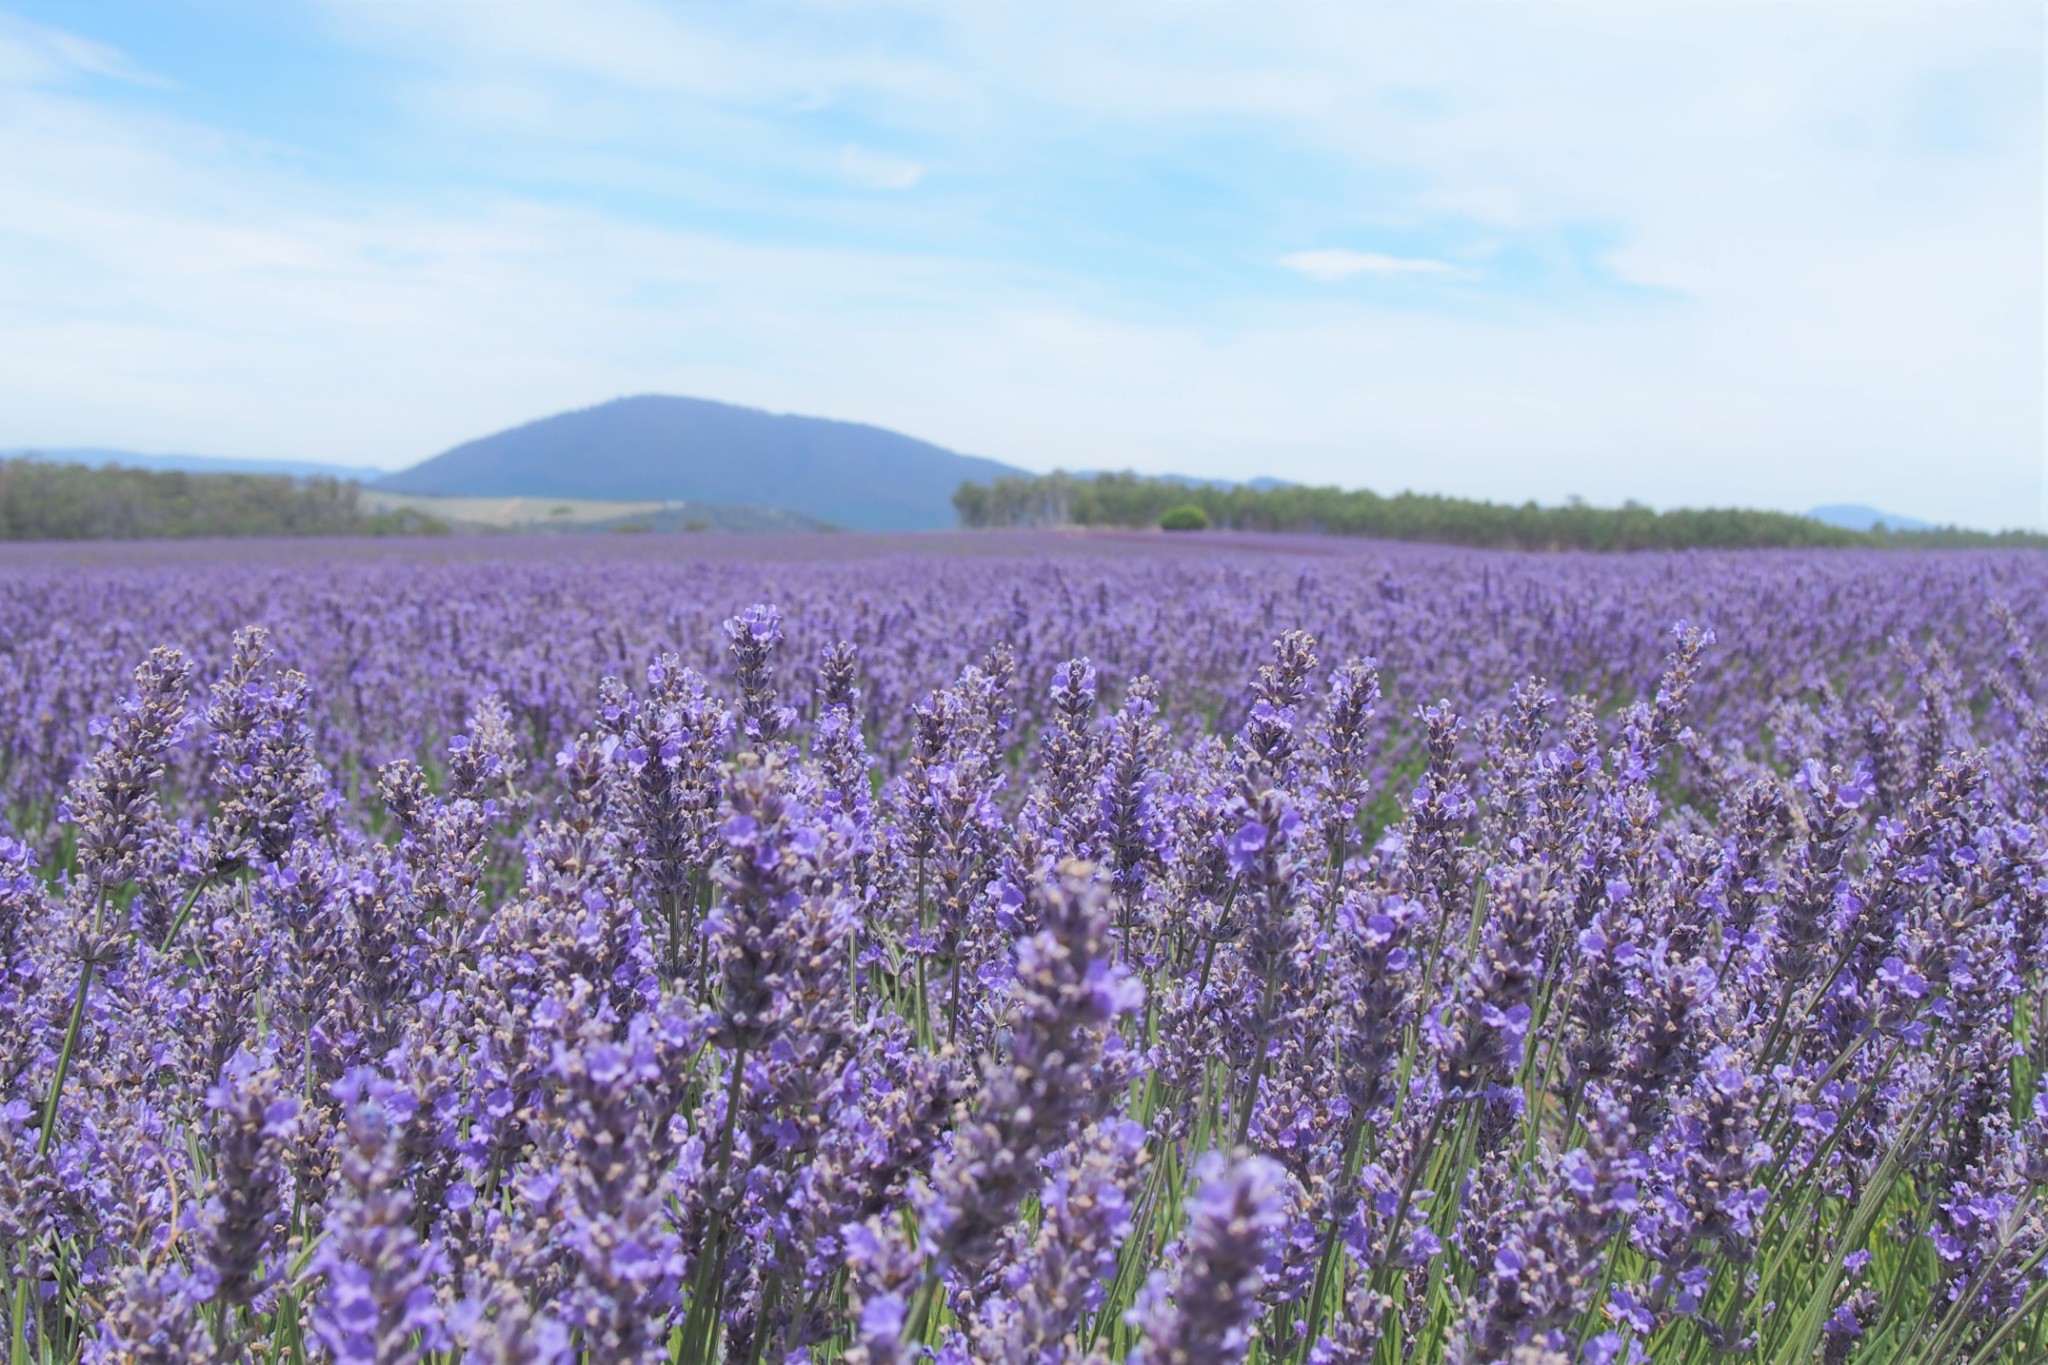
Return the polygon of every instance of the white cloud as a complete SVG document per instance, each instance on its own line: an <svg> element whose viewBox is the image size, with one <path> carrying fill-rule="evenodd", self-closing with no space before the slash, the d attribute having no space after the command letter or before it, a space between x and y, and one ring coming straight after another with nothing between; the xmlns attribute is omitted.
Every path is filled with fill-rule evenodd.
<svg viewBox="0 0 2048 1365"><path fill-rule="evenodd" d="M117 53L66 58L0 24L0 226L0 444L95 445L404 464L488 430L623 393L660 389L874 422L1029 467L1123 467L1526 498L1800 507L1845 500L1967 525L2032 520L2042 495L2042 149L2038 69L1965 155L1930 154L1909 123L1922 84L2039 57L2042 19L2033 6L1354 6L1092 7L1051 23L1033 6L797 7L758 24L727 8L563 5L337 6L336 31L376 46L410 136L457 150L409 151L416 179L389 186L206 127L85 99L73 74L126 61ZM1219 131L1299 160L1248 213L1221 219L1195 137ZM1276 289L1231 271L1274 262L1311 278L1438 277L1484 255L1448 310L1375 306L1372 291ZM1513 246L1584 228L1595 286L1559 299L1513 291ZM1101 216L1151 195L1200 221L1186 238ZM494 137L547 171L494 180L472 151ZM1158 266L1133 282L1088 255L1112 231L1120 259ZM909 196L817 192L834 177ZM1157 169L1182 176L1133 188L1112 173ZM1380 253L1295 246L1349 240Z"/></svg>
<svg viewBox="0 0 2048 1365"><path fill-rule="evenodd" d="M82 73L139 85L169 88L172 83L138 65L116 48L0 13L0 86L53 83Z"/></svg>
<svg viewBox="0 0 2048 1365"><path fill-rule="evenodd" d="M1376 253L1339 249L1318 249L1292 252L1278 258L1277 265L1320 282L1335 282L1361 275L1382 276L1453 276L1463 273L1455 266L1433 259L1396 257Z"/></svg>
<svg viewBox="0 0 2048 1365"><path fill-rule="evenodd" d="M912 160L874 152L849 144L842 151L840 161L842 171L851 182L865 188L885 190L902 190L915 187L924 179L928 167Z"/></svg>

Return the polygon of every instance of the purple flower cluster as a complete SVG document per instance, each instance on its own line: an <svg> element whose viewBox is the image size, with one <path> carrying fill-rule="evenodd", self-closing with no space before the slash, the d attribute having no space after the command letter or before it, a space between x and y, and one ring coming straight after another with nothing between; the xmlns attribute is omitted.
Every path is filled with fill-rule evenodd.
<svg viewBox="0 0 2048 1365"><path fill-rule="evenodd" d="M1359 544L991 537L941 556L827 538L795 557L562 546L511 559L9 570L0 581L0 1324L14 1360L1123 1362L1600 1365L1644 1360L2017 1365L2048 1352L2048 690L2031 642L2048 629L2048 562L2020 554L1523 557Z"/></svg>

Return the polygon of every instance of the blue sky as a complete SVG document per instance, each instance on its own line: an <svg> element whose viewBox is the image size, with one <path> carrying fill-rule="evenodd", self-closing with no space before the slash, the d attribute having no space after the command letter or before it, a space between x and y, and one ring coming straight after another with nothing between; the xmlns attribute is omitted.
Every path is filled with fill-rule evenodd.
<svg viewBox="0 0 2048 1365"><path fill-rule="evenodd" d="M676 5L633 2L0 2L0 445L93 445L402 466L485 431L630 392L676 392L876 423L1028 467L1114 467L1520 498L1790 507L1849 500L1968 525L2044 524L2043 10L2029 3L1487 3Z"/></svg>

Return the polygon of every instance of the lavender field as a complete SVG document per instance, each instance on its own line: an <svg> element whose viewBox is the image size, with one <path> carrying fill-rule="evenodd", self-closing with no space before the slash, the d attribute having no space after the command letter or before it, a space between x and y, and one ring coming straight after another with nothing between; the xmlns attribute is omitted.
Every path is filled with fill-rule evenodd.
<svg viewBox="0 0 2048 1365"><path fill-rule="evenodd" d="M1301 539L990 536L631 539L385 545L14 547L0 573L0 1302L12 1361L237 1361L1478 1362L2025 1362L2047 1354L2048 652L2047 555L1847 552L1534 557Z"/></svg>

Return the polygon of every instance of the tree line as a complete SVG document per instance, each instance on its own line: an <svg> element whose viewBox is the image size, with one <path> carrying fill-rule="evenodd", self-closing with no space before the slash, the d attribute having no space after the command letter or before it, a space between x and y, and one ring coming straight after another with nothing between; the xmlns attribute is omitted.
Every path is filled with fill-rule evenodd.
<svg viewBox="0 0 2048 1365"><path fill-rule="evenodd" d="M962 525L970 528L1063 526L1155 527L1171 509L1198 507L1214 528L1245 531L1318 533L1508 549L1613 551L1723 548L2048 546L2048 536L2016 531L1990 533L1947 528L1925 531L1854 531L1790 513L1737 508L1677 509L1661 512L1631 501L1616 509L1574 503L1563 506L1515 505L1408 492L1391 496L1333 487L1206 485L1120 473L1079 476L1058 472L1049 475L999 478L988 484L963 483L952 499Z"/></svg>
<svg viewBox="0 0 2048 1365"><path fill-rule="evenodd" d="M165 471L12 458L0 461L0 540L124 539L233 536L366 535L435 533L448 529L436 519L414 512L372 513L362 507L359 485L326 477L300 479L283 475Z"/></svg>

